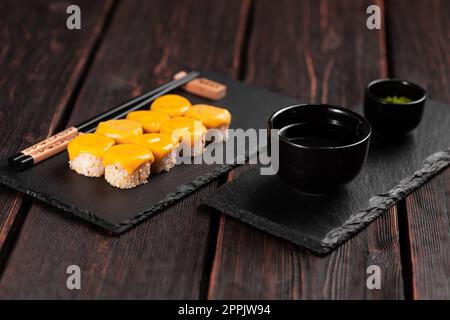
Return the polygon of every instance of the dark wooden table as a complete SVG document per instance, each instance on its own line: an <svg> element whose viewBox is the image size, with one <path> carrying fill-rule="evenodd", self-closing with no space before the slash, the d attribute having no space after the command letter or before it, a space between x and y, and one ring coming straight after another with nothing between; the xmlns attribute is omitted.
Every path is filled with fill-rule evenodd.
<svg viewBox="0 0 450 320"><path fill-rule="evenodd" d="M372 79L388 76L409 79L426 87L434 98L450 104L450 1L382 0L311 1L265 0L190 1L86 0L66 2L2 0L0 6L0 155L4 157L59 130L96 114L168 80L177 71L185 67L222 73L239 80L271 89L308 102L326 102L350 107L361 103L364 85ZM111 236L84 222L5 187L0 187L0 298L136 298L219 299L223 298L316 299L409 299L450 298L450 168L443 172L328 256L319 257L231 218L198 207L200 200L243 171L238 169L220 178L121 236ZM82 11L82 30L69 32L66 27L66 7L72 3L78 4ZM384 20L382 30L368 30L366 8L371 4L380 5ZM372 264L380 265L382 274L382 290L369 290L366 286L366 267ZM66 268L73 264L81 266L83 290L68 290Z"/></svg>

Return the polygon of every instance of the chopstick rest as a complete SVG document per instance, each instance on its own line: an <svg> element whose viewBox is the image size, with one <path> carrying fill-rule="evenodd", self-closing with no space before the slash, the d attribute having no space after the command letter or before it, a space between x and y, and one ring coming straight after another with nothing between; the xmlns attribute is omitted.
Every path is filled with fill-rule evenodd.
<svg viewBox="0 0 450 320"><path fill-rule="evenodd" d="M220 83L202 77L193 80L189 82L185 85L182 88L186 91L201 97L207 98L211 100L218 100L222 98L226 95L227 91L227 87ZM174 79L178 80L186 76L188 74L184 71L181 71L174 75Z"/></svg>

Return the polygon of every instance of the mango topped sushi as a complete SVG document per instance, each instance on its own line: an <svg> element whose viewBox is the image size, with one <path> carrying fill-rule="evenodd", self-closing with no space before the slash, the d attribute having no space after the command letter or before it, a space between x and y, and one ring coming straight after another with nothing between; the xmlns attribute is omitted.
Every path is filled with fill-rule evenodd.
<svg viewBox="0 0 450 320"><path fill-rule="evenodd" d="M182 116L190 109L191 105L189 100L179 95L173 94L167 94L155 99L150 108L153 111L159 111L164 113L172 117L178 117Z"/></svg>
<svg viewBox="0 0 450 320"><path fill-rule="evenodd" d="M199 155L204 152L205 142L205 134L207 130L201 121L192 118L182 117L174 117L162 124L161 127L160 132L163 133L171 134L173 138L177 139L180 141L185 157L186 155L195 156Z"/></svg>
<svg viewBox="0 0 450 320"><path fill-rule="evenodd" d="M204 104L198 104L192 106L185 114L186 117L194 118L194 119L202 121L202 122L208 130L208 132L206 135L207 140L210 140L209 136L212 129L216 129L217 130L215 138L216 138L216 142L227 140L228 136L227 130L231 122L231 116L230 112L226 109Z"/></svg>
<svg viewBox="0 0 450 320"><path fill-rule="evenodd" d="M152 166L152 172L159 173L163 171L167 172L175 166L176 162L176 156L179 149L179 143L177 138L172 137L172 135L167 133L149 133L138 137L132 142L135 144L140 145L149 149L154 154L155 160Z"/></svg>
<svg viewBox="0 0 450 320"><path fill-rule="evenodd" d="M123 119L117 120L109 120L104 122L100 122L95 133L112 138L119 144L130 143L136 137L143 134L143 130L142 125L138 122L133 120Z"/></svg>
<svg viewBox="0 0 450 320"><path fill-rule="evenodd" d="M102 160L106 151L115 144L114 139L105 136L89 133L87 134L81 134L70 141L67 147L69 158L69 164L70 168L79 174L91 177L99 177L103 175L104 171L104 166Z"/></svg>
<svg viewBox="0 0 450 320"><path fill-rule="evenodd" d="M158 133L160 129L161 124L170 119L170 118L167 114L157 111L140 110L142 111L137 111L131 112L127 115L126 119L135 121L140 122L142 126L144 131L148 133Z"/></svg>
<svg viewBox="0 0 450 320"><path fill-rule="evenodd" d="M105 169L105 178L108 183L115 187L122 189L127 189L132 188L147 182L147 180L150 175L150 169L154 159L152 152L148 149L139 145L127 144L119 144L108 149L103 158L103 162Z"/></svg>

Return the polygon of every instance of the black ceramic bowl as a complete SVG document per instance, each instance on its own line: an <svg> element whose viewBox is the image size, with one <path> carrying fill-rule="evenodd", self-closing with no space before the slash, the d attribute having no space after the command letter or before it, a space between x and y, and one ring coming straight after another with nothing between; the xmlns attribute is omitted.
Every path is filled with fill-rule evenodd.
<svg viewBox="0 0 450 320"><path fill-rule="evenodd" d="M317 194L323 194L328 193L346 184L356 177L362 168L367 156L371 134L370 124L360 115L349 110L329 105L294 105L282 109L276 112L270 117L268 125L270 134L271 129L279 129L278 133L274 132L279 139L279 166L278 175L298 190L308 193ZM272 145L271 150L272 156L275 149Z"/></svg>
<svg viewBox="0 0 450 320"><path fill-rule="evenodd" d="M378 134L385 137L402 136L409 132L418 126L421 120L426 98L426 93L424 89L417 85L407 81L391 79L380 79L372 82L367 85L365 90L364 111L365 116L372 126L373 130ZM389 103L382 100L382 99L391 96L405 96L413 101L402 104Z"/></svg>

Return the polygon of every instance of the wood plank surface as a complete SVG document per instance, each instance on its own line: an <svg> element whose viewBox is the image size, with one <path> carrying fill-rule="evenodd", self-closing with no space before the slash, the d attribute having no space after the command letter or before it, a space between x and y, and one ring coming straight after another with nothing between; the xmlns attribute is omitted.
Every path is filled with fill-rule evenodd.
<svg viewBox="0 0 450 320"><path fill-rule="evenodd" d="M214 181L187 198L123 235L116 237L106 234L77 219L67 217L61 212L40 203L33 204L28 214L0 282L0 298L162 298L194 299L205 295L207 283L204 278L204 269L208 267L211 238L210 233L216 229L209 213L197 208L201 198L214 190L220 181ZM170 79L175 72L186 67L202 70L212 70L236 77L239 70L240 53L243 39L243 27L247 16L248 2L235 0L223 2L201 1L122 1L117 7L108 31L80 93L68 123L76 123L111 107L131 96L136 96L144 91ZM66 267L73 264L80 266L82 274L82 290L69 291L66 287Z"/></svg>
<svg viewBox="0 0 450 320"><path fill-rule="evenodd" d="M367 228L328 256L318 257L289 243L257 230L227 216L221 215L219 232L208 297L212 299L357 299L403 299L404 295L396 207L375 221ZM282 92L306 102L329 103L350 107L362 102L363 88L368 81L388 75L384 31L369 31L366 27L366 7L374 1L295 1L279 0L275 11L271 1L254 1L253 24L249 48L246 81ZM380 265L382 276L382 290L368 290L366 286L366 268L371 264ZM379 5L383 9L383 2L375 1Z"/></svg>
<svg viewBox="0 0 450 320"><path fill-rule="evenodd" d="M433 99L450 103L450 2L445 0L421 1L400 0L387 2L387 7L390 44L393 63L392 76L412 81L424 86ZM442 173L406 199L406 218L404 222L409 243L406 251L411 262L409 278L411 282L411 297L415 299L450 299L450 173L450 167Z"/></svg>
<svg viewBox="0 0 450 320"><path fill-rule="evenodd" d="M77 89L91 53L98 39L112 4L110 0L93 2L85 0L71 2L85 8L82 19L82 30L68 31L66 24L66 11L67 5L61 2L35 1L0 1L0 136L0 157L4 158L31 144L53 133L64 118L64 111L71 106L72 92ZM0 274L6 258L28 209L31 201L19 194L1 186L0 192Z"/></svg>
<svg viewBox="0 0 450 320"><path fill-rule="evenodd" d="M295 97L304 102L329 103L350 107L362 103L363 87L368 81L389 75L414 81L426 87L434 99L450 102L449 78L450 2L445 0L403 0L389 1L375 0L319 1L271 0L194 1L71 1L82 8L82 31L68 31L65 26L66 2L27 1L0 1L0 131L4 139L0 141L0 153L2 157L50 134L68 122L74 124L167 80L177 71L185 67L218 72ZM231 218L199 206L201 199L211 193L223 182L219 178L124 235L113 236L37 201L33 201L0 186L0 299L21 298L101 298L253 299L357 299L450 298L450 168L328 256L319 257ZM382 31L370 31L365 28L367 7L377 3L386 14L387 24ZM66 289L66 267L73 264L80 265L82 273L82 291ZM379 265L382 273L382 290L368 290L366 268L373 264ZM228 178L237 177L247 167L239 167Z"/></svg>

